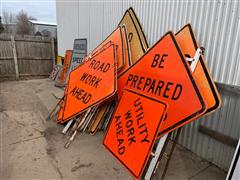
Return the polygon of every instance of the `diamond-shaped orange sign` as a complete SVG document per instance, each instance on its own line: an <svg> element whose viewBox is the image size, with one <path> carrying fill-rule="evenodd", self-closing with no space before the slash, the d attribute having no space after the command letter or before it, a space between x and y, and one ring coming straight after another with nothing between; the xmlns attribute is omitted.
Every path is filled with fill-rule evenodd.
<svg viewBox="0 0 240 180"><path fill-rule="evenodd" d="M66 94L65 105L63 111L63 122L64 122L79 114L88 108L96 104L100 103L106 99L114 95L116 91L116 57L115 59L116 53L116 45L110 45L97 53L78 67L78 68L71 72L69 77L69 81Z"/></svg>
<svg viewBox="0 0 240 180"><path fill-rule="evenodd" d="M165 134L194 120L204 114L206 110L205 102L189 67L180 49L172 32L168 32L134 64L118 78L118 96L119 98L124 88L127 88L153 98L154 99L166 102L169 106L166 117L161 126L159 132L159 136Z"/></svg>

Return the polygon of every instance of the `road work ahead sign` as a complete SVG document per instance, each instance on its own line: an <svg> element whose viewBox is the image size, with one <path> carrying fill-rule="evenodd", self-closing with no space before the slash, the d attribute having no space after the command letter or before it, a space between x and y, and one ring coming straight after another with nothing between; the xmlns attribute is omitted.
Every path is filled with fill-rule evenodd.
<svg viewBox="0 0 240 180"><path fill-rule="evenodd" d="M169 106L166 117L161 126L159 132L159 136L167 133L195 119L203 114L206 110L205 103L188 65L178 45L172 32L168 32L133 65L118 78L118 96L119 98L124 88L127 88L160 101L166 102ZM156 112L152 111L152 115Z"/></svg>
<svg viewBox="0 0 240 180"><path fill-rule="evenodd" d="M70 74L69 79L66 96L66 100L63 113L63 121L67 121L72 117L77 115L95 104L99 103L112 96L116 91L116 63L115 54L116 48L113 44L109 46L93 56L92 58L82 64Z"/></svg>
<svg viewBox="0 0 240 180"><path fill-rule="evenodd" d="M166 111L166 104L135 92L125 89L123 92L122 96L117 108L105 137L104 142L105 147L122 163L135 178L139 178L141 175L147 162L149 156L151 152L155 139L157 136L158 130Z"/></svg>

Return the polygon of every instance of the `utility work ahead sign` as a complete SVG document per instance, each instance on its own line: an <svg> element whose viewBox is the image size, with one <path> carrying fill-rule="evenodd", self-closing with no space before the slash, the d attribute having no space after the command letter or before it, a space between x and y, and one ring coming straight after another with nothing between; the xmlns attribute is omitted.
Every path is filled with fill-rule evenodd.
<svg viewBox="0 0 240 180"><path fill-rule="evenodd" d="M125 89L123 92L122 96L115 113L112 119L108 129L103 143L108 150L120 161L135 178L139 178L141 175L147 162L149 156L152 150L153 145L157 136L158 130L166 111L166 104L160 101L155 100L144 95Z"/></svg>
<svg viewBox="0 0 240 180"><path fill-rule="evenodd" d="M180 49L172 32L168 32L134 64L118 78L118 96L119 98L124 88L127 88L160 101L166 102L169 106L166 117L161 126L159 132L159 137L193 120L194 120L204 114L206 107L200 91L193 77L190 69ZM152 115L156 112L152 111Z"/></svg>
<svg viewBox="0 0 240 180"><path fill-rule="evenodd" d="M96 104L101 102L115 94L116 90L116 62L115 55L116 47L113 45L111 45L104 49L103 49L88 60L82 64L76 69L70 73L69 79L66 96L66 100L63 112L63 122L67 121L72 117L77 115L85 110L90 107Z"/></svg>

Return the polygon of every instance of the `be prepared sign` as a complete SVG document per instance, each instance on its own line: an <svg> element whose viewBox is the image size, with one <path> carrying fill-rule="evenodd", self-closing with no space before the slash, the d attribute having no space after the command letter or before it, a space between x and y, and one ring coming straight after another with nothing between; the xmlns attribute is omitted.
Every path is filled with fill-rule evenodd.
<svg viewBox="0 0 240 180"><path fill-rule="evenodd" d="M162 135L171 131L201 116L205 112L206 108L205 103L188 65L178 45L172 32L168 32L143 56L132 66L118 78L118 96L119 98L124 88L127 88L150 97L154 99L166 102L169 106L167 114L159 130L159 135ZM154 110L151 114L155 114Z"/></svg>
<svg viewBox="0 0 240 180"><path fill-rule="evenodd" d="M155 100L144 95L126 89L123 92L122 96L107 132L103 143L108 150L122 163L135 178L139 178L141 175L147 162L149 156L151 152L155 139L157 136L158 130L166 111L166 104L160 101Z"/></svg>
<svg viewBox="0 0 240 180"><path fill-rule="evenodd" d="M110 97L116 92L116 61L115 56L116 52L116 48L114 45L110 45L110 46L103 50L86 61L82 64L70 74L69 79L66 96L66 100L63 113L63 121L66 121L82 112L88 108L96 104L101 102Z"/></svg>

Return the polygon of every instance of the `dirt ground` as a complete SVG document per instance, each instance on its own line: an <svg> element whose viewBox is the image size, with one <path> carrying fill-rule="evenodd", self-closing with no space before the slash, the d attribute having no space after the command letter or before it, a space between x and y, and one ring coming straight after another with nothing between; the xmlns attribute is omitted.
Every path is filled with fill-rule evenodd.
<svg viewBox="0 0 240 180"><path fill-rule="evenodd" d="M78 135L75 140L68 149L63 148L67 138L60 133L64 126L58 125L52 121L46 121L46 117L55 105L57 101L53 94L59 97L63 94L63 90L54 86L54 83L48 79L38 79L36 80L14 81L4 82L0 82L0 147L0 179L89 179L87 180L96 179L132 179L125 169L104 149L102 143L104 132L100 132L93 136L86 134ZM195 180L206 179L225 179L226 174L218 168L198 157L192 153L178 145L175 151L166 176L167 180L180 179L191 179ZM154 179L160 179L156 175Z"/></svg>

